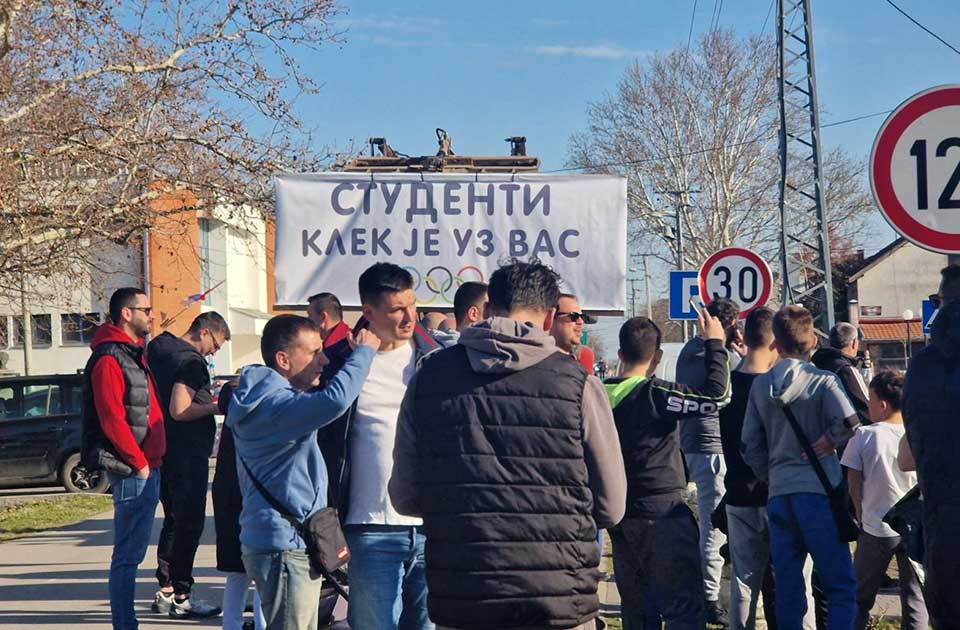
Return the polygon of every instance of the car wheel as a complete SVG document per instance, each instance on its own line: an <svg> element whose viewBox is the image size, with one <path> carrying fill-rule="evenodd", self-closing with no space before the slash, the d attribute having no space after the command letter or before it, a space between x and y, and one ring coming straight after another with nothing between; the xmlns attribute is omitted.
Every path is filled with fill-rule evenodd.
<svg viewBox="0 0 960 630"><path fill-rule="evenodd" d="M107 476L103 471L89 472L80 464L80 453L74 453L65 460L61 468L60 474L61 482L68 492L79 493L103 493L107 491L109 484Z"/></svg>

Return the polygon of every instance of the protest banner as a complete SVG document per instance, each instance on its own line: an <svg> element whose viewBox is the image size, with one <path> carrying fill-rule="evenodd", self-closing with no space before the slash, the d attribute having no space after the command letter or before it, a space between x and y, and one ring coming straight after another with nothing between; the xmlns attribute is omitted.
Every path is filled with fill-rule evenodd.
<svg viewBox="0 0 960 630"><path fill-rule="evenodd" d="M626 211L626 180L618 177L585 175L379 174L327 173L277 176L276 181L276 305L283 307L303 306L310 295L324 290L337 294L344 306L360 306L356 280L365 268L377 261L393 262L412 273L419 306L450 307L458 285L468 281L487 281L499 262L512 257L524 260L534 257L554 268L564 278L563 290L576 294L585 311L622 313L625 305Z"/></svg>

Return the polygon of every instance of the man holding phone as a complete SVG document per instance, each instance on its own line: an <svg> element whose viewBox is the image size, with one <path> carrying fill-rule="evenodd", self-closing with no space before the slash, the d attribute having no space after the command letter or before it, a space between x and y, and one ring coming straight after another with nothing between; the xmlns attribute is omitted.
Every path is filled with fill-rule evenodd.
<svg viewBox="0 0 960 630"><path fill-rule="evenodd" d="M707 622L713 625L726 625L726 613L719 603L720 585L723 560L719 552L726 539L725 534L712 528L711 517L724 495L724 478L726 471L720 434L719 408L709 407L696 417L680 424L680 442L691 480L696 484L700 534L700 550L707 609ZM702 387L707 376L705 366L706 343L702 332L692 339L683 347L677 360L676 379L678 383L694 387ZM719 320L724 332L724 346L727 350L728 367L732 370L739 361L739 354L730 350L742 347L742 339L736 326L740 310L738 305L730 299L719 298L710 302L706 309L710 316ZM691 300L691 304L703 319L702 306Z"/></svg>

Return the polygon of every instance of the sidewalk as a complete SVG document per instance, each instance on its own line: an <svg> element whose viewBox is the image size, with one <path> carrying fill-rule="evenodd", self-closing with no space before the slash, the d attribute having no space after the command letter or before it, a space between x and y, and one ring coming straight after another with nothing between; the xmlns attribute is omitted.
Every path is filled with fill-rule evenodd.
<svg viewBox="0 0 960 630"><path fill-rule="evenodd" d="M101 630L111 628L107 586L113 535L112 510L76 524L0 544L0 629L34 628L41 626L74 630ZM137 613L142 630L170 629L176 627L221 627L221 617L204 620L175 620L149 610L158 586L154 574L156 566L156 544L151 544L137 574ZM208 499L206 523L195 566L195 595L220 605L225 577L215 569L214 527L211 504ZM159 505L151 540L156 543L162 522Z"/></svg>

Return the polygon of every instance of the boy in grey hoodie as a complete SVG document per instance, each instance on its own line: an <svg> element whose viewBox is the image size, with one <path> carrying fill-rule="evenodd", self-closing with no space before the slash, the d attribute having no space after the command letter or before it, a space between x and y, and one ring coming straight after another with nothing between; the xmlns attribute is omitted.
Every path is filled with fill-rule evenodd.
<svg viewBox="0 0 960 630"><path fill-rule="evenodd" d="M831 483L836 486L842 482L842 473L835 449L849 438L858 424L857 415L836 376L813 366L808 360L815 343L812 315L802 306L788 306L777 313L773 323L775 343L781 358L770 371L757 377L751 389L742 434L742 454L759 479L769 484L768 509L771 551L777 583L776 602L778 628L800 630L806 608L805 585L803 567L807 554L812 558L828 601L828 630L851 629L854 620L856 584L848 545L840 541L826 493L783 411L788 406L814 449Z"/></svg>

